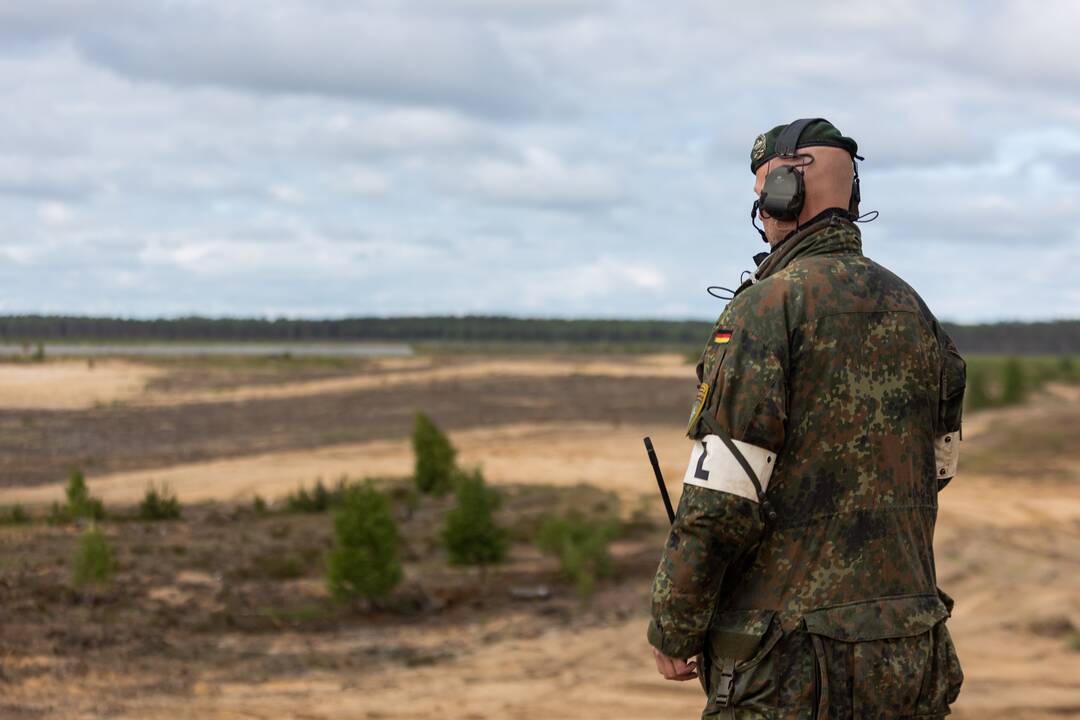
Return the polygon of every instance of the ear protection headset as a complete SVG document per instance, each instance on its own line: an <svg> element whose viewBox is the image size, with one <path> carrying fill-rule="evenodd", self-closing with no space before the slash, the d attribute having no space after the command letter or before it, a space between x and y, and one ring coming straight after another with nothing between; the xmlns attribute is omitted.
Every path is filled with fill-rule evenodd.
<svg viewBox="0 0 1080 720"><path fill-rule="evenodd" d="M780 221L794 221L799 217L805 202L805 181L801 165L784 165L771 170L766 176L755 209L759 209L769 216ZM799 139L808 126L824 118L803 118L795 121L785 127L776 140L774 148L777 157L789 159L799 157L797 151ZM861 197L857 164L853 159L854 175L848 211L856 214ZM805 156L808 160L804 165L812 162L812 158Z"/></svg>
<svg viewBox="0 0 1080 720"><path fill-rule="evenodd" d="M799 166L785 165L773 169L766 175L759 198L759 207L767 215L780 221L791 221L797 219L805 202L805 182L803 173ZM778 136L774 147L777 158L795 158L800 137L806 127L822 118L804 118L789 124Z"/></svg>

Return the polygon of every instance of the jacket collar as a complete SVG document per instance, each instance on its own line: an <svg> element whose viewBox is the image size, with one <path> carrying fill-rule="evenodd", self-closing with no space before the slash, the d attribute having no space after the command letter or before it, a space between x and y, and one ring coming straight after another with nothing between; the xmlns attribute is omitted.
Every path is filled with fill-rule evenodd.
<svg viewBox="0 0 1080 720"><path fill-rule="evenodd" d="M862 255L861 236L859 228L849 219L836 212L813 220L806 226L797 230L770 253L753 274L753 281L760 281L780 271L798 258L822 255Z"/></svg>

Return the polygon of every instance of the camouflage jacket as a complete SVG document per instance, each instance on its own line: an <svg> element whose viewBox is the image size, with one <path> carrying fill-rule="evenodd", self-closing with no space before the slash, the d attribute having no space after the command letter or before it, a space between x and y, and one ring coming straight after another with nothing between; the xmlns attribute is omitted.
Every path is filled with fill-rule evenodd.
<svg viewBox="0 0 1080 720"><path fill-rule="evenodd" d="M697 367L699 388L687 432L694 443L675 520L654 581L649 641L670 657L704 656L703 681L710 699L704 717L934 717L947 713L962 678L944 623L952 604L937 588L932 544L939 491L956 471L965 363L920 297L903 280L862 255L859 229L834 214L805 228L773 252L723 311Z"/></svg>

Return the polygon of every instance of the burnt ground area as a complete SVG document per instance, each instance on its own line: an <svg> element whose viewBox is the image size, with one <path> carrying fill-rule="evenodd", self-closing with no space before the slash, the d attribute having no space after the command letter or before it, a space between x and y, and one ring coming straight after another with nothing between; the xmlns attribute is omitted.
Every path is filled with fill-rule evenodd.
<svg viewBox="0 0 1080 720"><path fill-rule="evenodd" d="M218 356L162 358L142 358L139 363L159 368L166 372L151 379L146 385L148 392L175 393L228 390L243 387L278 385L285 382L308 381L350 376L355 374L376 375L395 371L384 367L375 360L366 358L318 357L297 357L286 355L262 356Z"/></svg>
<svg viewBox="0 0 1080 720"><path fill-rule="evenodd" d="M180 463L291 449L309 449L330 444L407 437L417 410L430 414L443 429L454 430L511 423L563 421L648 422L676 426L683 421L693 395L692 381L666 378L570 375L561 377L509 376L412 384L347 392L234 402L183 404L172 406L109 406L77 411L0 410L0 486L39 484L61 480L73 465L93 473L163 467Z"/></svg>

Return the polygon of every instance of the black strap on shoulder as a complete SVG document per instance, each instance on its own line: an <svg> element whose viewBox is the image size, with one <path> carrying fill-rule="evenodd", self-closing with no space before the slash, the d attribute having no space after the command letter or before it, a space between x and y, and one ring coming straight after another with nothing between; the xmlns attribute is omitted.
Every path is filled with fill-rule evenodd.
<svg viewBox="0 0 1080 720"><path fill-rule="evenodd" d="M793 122L786 127L781 132L776 141L774 147L776 154L781 157L792 157L795 155L801 135L808 126L816 122L823 120L823 118L803 118Z"/></svg>
<svg viewBox="0 0 1080 720"><path fill-rule="evenodd" d="M766 496L759 479L750 464L729 435L709 413L703 413L701 418L712 433L718 436L748 476L755 490L761 509L770 521L775 521L777 516Z"/></svg>

